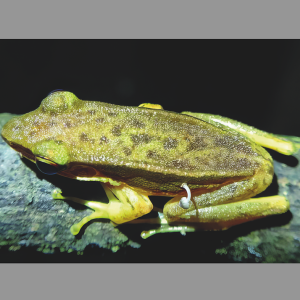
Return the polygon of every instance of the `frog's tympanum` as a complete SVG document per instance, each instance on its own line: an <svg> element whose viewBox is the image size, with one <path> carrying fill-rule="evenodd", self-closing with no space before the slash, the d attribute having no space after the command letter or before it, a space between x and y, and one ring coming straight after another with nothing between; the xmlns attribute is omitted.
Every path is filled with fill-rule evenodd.
<svg viewBox="0 0 300 300"><path fill-rule="evenodd" d="M36 164L39 170L47 174L56 174L79 180L98 181L102 184L110 203L63 197L60 192L54 193L54 198L69 199L85 205L94 210L92 214L70 228L74 235L78 234L83 225L95 218L108 218L115 225L127 222L134 223L148 222L161 224L161 228L141 233L144 238L158 232L179 231L183 233L197 229L210 230L222 230L238 224L271 215L285 213L289 208L289 203L285 197L279 196L252 198L266 189L273 179L273 164L271 156L262 146L273 149L289 156L298 150L297 146L291 142L230 119L210 114L185 112L179 113L164 110L160 105L142 104L138 107L121 106L95 101L82 101L72 93L64 91L54 91L43 100L39 108L24 115L13 118L3 127L2 136L11 147ZM144 219L134 220L150 212L154 207L147 196L158 196L174 197L165 204L157 219Z"/></svg>

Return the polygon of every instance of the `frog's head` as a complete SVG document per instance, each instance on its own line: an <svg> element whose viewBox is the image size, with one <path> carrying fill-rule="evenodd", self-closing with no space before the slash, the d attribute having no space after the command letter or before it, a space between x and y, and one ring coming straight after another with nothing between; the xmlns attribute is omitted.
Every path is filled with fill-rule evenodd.
<svg viewBox="0 0 300 300"><path fill-rule="evenodd" d="M68 149L63 141L68 137L63 137L62 126L58 126L62 121L66 113L71 113L73 109L76 109L76 103L81 101L72 93L64 91L54 91L49 94L42 102L39 108L24 115L15 117L5 124L2 130L1 134L4 140L15 150L28 159L36 163L41 171L48 174L53 174L65 168L69 160Z"/></svg>

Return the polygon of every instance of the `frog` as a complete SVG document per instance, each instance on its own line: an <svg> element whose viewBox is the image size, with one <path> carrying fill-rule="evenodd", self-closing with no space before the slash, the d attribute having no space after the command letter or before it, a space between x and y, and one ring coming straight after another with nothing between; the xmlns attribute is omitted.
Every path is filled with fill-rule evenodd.
<svg viewBox="0 0 300 300"><path fill-rule="evenodd" d="M283 214L289 210L289 201L283 196L254 197L266 189L272 183L274 172L272 157L265 148L272 149L284 155L292 155L300 149L298 145L286 139L231 119L213 114L184 111L180 113L166 110L159 104L144 103L138 106L123 106L97 101L81 100L71 92L60 90L55 90L42 100L40 105L36 110L13 118L4 125L1 134L5 142L22 156L36 164L38 170L48 175L58 175L81 181L97 181L102 185L109 201L108 203L63 196L61 190L55 190L51 198L77 202L93 210L91 214L85 217L79 222L73 224L70 230L74 236L83 230L84 225L97 219L109 219L112 225L150 223L160 227L142 232L141 237L146 238L156 233L175 232L185 233L200 230L225 230L243 223L276 214ZM171 198L162 209L154 206L148 196L162 196ZM153 210L158 212L158 218L141 218Z"/></svg>

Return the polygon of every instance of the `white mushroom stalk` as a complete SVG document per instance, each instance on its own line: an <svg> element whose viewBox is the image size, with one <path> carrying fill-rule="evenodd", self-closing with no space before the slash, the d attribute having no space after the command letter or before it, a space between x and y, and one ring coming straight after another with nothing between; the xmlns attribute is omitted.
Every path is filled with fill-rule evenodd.
<svg viewBox="0 0 300 300"><path fill-rule="evenodd" d="M191 199L191 192L187 184L185 183L184 183L180 186L183 187L187 192L187 197L182 197L180 201L179 202L180 207L185 208L183 209L187 209L189 208L189 204Z"/></svg>

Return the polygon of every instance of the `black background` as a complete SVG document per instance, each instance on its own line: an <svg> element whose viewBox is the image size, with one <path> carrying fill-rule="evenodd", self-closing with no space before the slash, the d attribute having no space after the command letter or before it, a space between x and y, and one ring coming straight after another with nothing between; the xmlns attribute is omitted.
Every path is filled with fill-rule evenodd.
<svg viewBox="0 0 300 300"><path fill-rule="evenodd" d="M82 100L95 100L123 105L138 105L144 102L163 104L164 109L179 112L185 110L197 112L204 112L226 116L274 133L300 136L298 124L298 117L300 94L300 41L296 40L15 40L0 40L1 64L1 111L22 114L36 109L49 92L56 89L62 89L73 92Z"/></svg>
<svg viewBox="0 0 300 300"><path fill-rule="evenodd" d="M300 136L299 122L300 78L300 41L295 40L107 40L0 40L1 64L1 101L0 112L23 114L37 108L51 90L62 89L72 92L81 99L108 102L116 104L134 106L146 102L162 104L165 110L203 112L216 114L232 118L266 131L280 134ZM198 261L216 247L215 243L219 244L222 238L231 240L254 229L278 225L278 219L274 218L274 223L259 221L250 226L244 224L228 233L202 233L198 242L190 235L183 237L177 233L168 235L169 247L165 249L160 247L161 241L166 239L166 235L157 235L146 240L138 252L123 250L118 251L118 255L106 250L101 252L105 261L129 261L136 261L136 255L143 261ZM84 259L99 257L98 248L89 247ZM202 245L209 243L213 237L215 242L204 248L195 248L196 244ZM138 229L131 235L134 241L139 234ZM124 227L123 231L130 236L131 229ZM170 256L170 248L177 251ZM76 254L71 260L79 261ZM41 255L40 260L45 262L45 257ZM71 256L67 253L63 260ZM210 260L216 261L217 255ZM183 256L178 252L183 249ZM17 261L14 256L11 261Z"/></svg>

